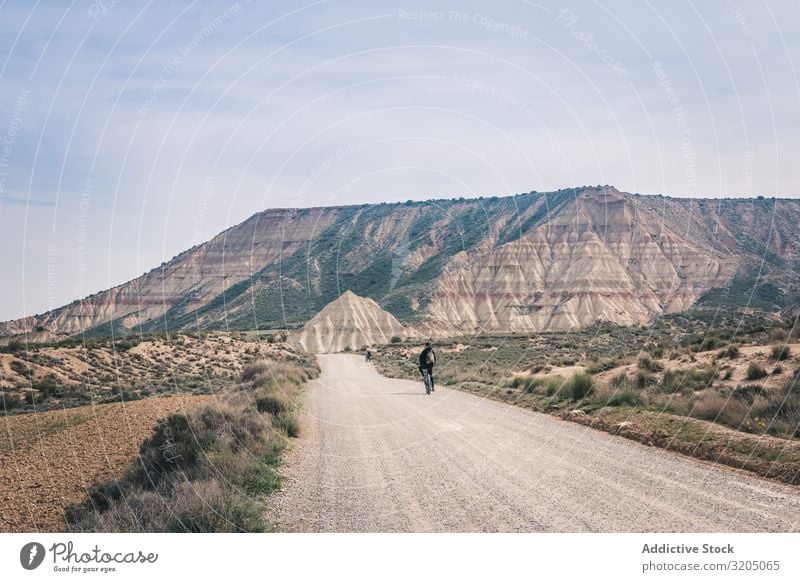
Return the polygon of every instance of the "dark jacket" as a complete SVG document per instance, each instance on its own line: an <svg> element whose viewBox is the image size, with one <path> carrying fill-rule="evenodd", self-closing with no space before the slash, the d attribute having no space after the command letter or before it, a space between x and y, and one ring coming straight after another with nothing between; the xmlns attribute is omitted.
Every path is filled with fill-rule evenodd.
<svg viewBox="0 0 800 582"><path fill-rule="evenodd" d="M431 367L435 364L436 360L436 356L435 352L432 347L425 347L421 353L419 357L419 363L420 367ZM429 352L432 353L433 359L433 363L428 364L428 356Z"/></svg>

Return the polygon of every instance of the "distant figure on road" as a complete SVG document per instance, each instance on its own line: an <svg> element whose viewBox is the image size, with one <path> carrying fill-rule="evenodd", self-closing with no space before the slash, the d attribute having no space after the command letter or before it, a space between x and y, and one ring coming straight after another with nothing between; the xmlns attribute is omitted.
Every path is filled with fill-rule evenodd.
<svg viewBox="0 0 800 582"><path fill-rule="evenodd" d="M365 356L366 362L370 362L372 358L372 354L370 349L367 349L366 352Z"/></svg>
<svg viewBox="0 0 800 582"><path fill-rule="evenodd" d="M434 391L434 385L433 368L436 363L436 355L433 349L432 341L428 341L419 356L419 365L420 371L424 376L425 372L429 375L431 384L431 391Z"/></svg>

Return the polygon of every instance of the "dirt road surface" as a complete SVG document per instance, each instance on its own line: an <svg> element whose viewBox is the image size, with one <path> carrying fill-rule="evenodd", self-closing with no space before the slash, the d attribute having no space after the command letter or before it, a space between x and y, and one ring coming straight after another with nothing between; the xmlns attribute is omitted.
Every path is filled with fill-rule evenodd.
<svg viewBox="0 0 800 582"><path fill-rule="evenodd" d="M383 378L360 357L351 355L324 355L320 357L323 375L309 385L301 420L302 434L288 457L285 490L276 496L274 517L282 530L309 532L557 532L662 531L685 532L728 531L800 531L800 490L747 474L650 447L558 419L442 387L427 397L421 383Z"/></svg>

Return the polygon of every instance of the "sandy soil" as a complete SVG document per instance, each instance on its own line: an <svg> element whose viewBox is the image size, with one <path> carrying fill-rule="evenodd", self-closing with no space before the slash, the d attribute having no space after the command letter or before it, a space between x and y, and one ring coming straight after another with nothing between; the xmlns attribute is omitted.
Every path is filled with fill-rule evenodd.
<svg viewBox="0 0 800 582"><path fill-rule="evenodd" d="M332 355L320 357L323 375L309 385L302 420L302 436L288 456L286 489L275 497L275 518L283 530L308 532L461 531L665 531L688 532L717 531L800 531L800 490L637 443L544 415L441 387L432 396L425 396L421 383L384 378L358 356Z"/></svg>
<svg viewBox="0 0 800 582"><path fill-rule="evenodd" d="M0 532L41 531L61 531L64 527L62 508L83 499L87 488L100 482L118 478L137 456L140 444L151 434L156 420L173 412L193 407L214 397L208 396L181 396L165 398L154 398L130 402L81 407L0 418Z"/></svg>

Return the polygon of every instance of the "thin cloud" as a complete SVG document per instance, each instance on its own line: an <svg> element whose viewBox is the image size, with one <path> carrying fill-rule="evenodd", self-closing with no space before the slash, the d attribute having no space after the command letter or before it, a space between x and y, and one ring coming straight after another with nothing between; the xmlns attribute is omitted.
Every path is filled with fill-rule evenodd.
<svg viewBox="0 0 800 582"><path fill-rule="evenodd" d="M55 201L31 198L23 198L12 196L5 196L0 198L0 209L3 205L18 206L26 206L36 208L55 208Z"/></svg>

